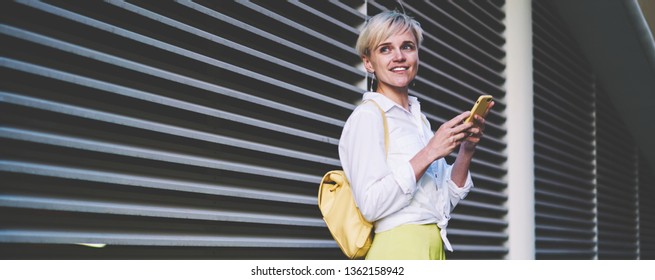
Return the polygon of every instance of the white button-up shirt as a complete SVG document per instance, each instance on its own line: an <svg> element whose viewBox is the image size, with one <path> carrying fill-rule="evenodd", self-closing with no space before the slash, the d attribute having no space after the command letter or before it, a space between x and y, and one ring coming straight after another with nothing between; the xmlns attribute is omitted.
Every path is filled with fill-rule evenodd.
<svg viewBox="0 0 655 280"><path fill-rule="evenodd" d="M473 186L469 172L464 186L460 189L450 178L452 167L443 158L435 161L429 166L423 176L416 182L414 171L409 161L426 145L433 135L429 123L421 112L418 100L414 96L409 97L410 110L408 111L380 93L366 92L363 97L364 101L372 98L385 112L388 124L389 140L388 154L385 155L384 127L381 112L372 102L366 102L355 109L345 124L339 143L339 154L342 167L353 189L355 201L365 218L375 224L375 232L382 232L404 224L437 224L441 231L441 236L447 250L452 251L446 231L451 212L458 202L465 197Z"/></svg>

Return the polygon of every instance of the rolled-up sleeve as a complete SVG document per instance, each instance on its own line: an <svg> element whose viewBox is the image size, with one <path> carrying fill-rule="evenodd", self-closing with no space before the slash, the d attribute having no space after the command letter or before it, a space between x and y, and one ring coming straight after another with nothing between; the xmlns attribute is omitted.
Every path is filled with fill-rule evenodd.
<svg viewBox="0 0 655 280"><path fill-rule="evenodd" d="M409 161L404 161L399 164L391 168L391 171L400 188L402 189L403 193L408 194L414 193L417 187L417 184L414 170Z"/></svg>
<svg viewBox="0 0 655 280"><path fill-rule="evenodd" d="M462 187L458 187L456 183L452 180L451 175L452 169L452 165L448 165L445 160L440 160L434 163L438 165L437 172L442 174L445 176L441 176L442 180L441 185L447 187L449 196L450 204L450 210L452 211L459 202L461 200L465 198L473 187L474 186L471 177L470 171L467 171L467 177L465 183Z"/></svg>
<svg viewBox="0 0 655 280"><path fill-rule="evenodd" d="M356 109L346 123L341 136L339 146L339 154L342 166L353 190L355 200L360 210L366 219L373 222L389 215L407 206L410 202L416 190L416 182L412 168L408 162L399 164L392 169L387 165L384 137L384 129L381 112L374 104L364 104Z"/></svg>

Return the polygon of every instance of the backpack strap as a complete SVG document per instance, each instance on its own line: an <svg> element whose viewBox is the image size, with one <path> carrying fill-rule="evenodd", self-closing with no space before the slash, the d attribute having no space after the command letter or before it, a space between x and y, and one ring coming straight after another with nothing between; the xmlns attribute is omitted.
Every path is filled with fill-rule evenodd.
<svg viewBox="0 0 655 280"><path fill-rule="evenodd" d="M364 103L371 101L379 110L382 116L384 129L385 152L385 156L388 156L389 140L389 135L387 121L386 115L384 111L378 103L371 99L367 99L369 100L364 101Z"/></svg>

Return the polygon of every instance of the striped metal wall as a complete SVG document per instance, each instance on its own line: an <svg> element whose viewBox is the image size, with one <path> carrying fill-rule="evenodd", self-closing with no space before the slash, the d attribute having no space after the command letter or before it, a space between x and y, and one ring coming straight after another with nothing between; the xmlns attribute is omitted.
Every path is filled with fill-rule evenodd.
<svg viewBox="0 0 655 280"><path fill-rule="evenodd" d="M638 195L638 233L639 239L638 248L639 258L643 260L655 260L655 218L655 206L652 201L655 201L655 175L652 170L653 170L652 165L642 158L639 158Z"/></svg>
<svg viewBox="0 0 655 280"><path fill-rule="evenodd" d="M594 78L589 66L560 18L544 1L532 1L533 17L534 110L535 168L535 191L536 259L591 259L596 257L597 232L595 178L595 97Z"/></svg>
<svg viewBox="0 0 655 280"><path fill-rule="evenodd" d="M311 2L148 1L68 2L3 1L2 56L2 192L0 198L3 253L13 257L178 258L337 258L341 256L324 225L316 205L316 191L321 172L339 167L336 147L341 128L361 90L354 85L365 77L355 66L360 62L351 47L364 16L356 10L362 3L346 2L321 3ZM96 243L108 245L100 250L71 244Z"/></svg>
<svg viewBox="0 0 655 280"><path fill-rule="evenodd" d="M337 145L342 126L360 96L366 80L353 46L366 14L394 8L394 1L342 1L74 1L2 1L0 69L3 79L0 95L0 253L3 258L84 258L337 259L343 257L325 227L316 206L317 184L323 172L339 168ZM419 77L412 92L420 98L433 127L468 108L479 94L493 94L498 101L472 168L476 189L454 212L450 232L456 251L450 258L502 258L506 252L504 157L503 1L493 0L486 2L412 2L403 8L418 19L427 31ZM102 249L78 244L106 244Z"/></svg>
<svg viewBox="0 0 655 280"><path fill-rule="evenodd" d="M596 142L597 148L597 198L598 232L598 259L638 259L638 254L638 151L630 134L627 129L626 125L622 122L607 95L602 89L598 89L596 114L597 132Z"/></svg>
<svg viewBox="0 0 655 280"><path fill-rule="evenodd" d="M639 150L607 94L602 88L603 81L597 80L573 38L569 35L563 22L548 3L543 1L533 1L533 8L535 103L535 137L536 259L653 259L653 213L655 206L647 201L653 200L653 170L639 157Z"/></svg>

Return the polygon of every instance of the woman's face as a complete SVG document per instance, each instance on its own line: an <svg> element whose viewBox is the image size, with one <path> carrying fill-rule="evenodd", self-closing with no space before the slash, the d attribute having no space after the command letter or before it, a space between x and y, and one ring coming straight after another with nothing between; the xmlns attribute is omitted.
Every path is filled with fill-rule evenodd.
<svg viewBox="0 0 655 280"><path fill-rule="evenodd" d="M409 84L416 77L419 62L418 57L418 48L415 37L410 30L406 32L394 34L370 50L370 57L362 57L366 68L370 72L374 72L378 81L378 88L384 91L388 88L398 90L402 89L406 90Z"/></svg>

